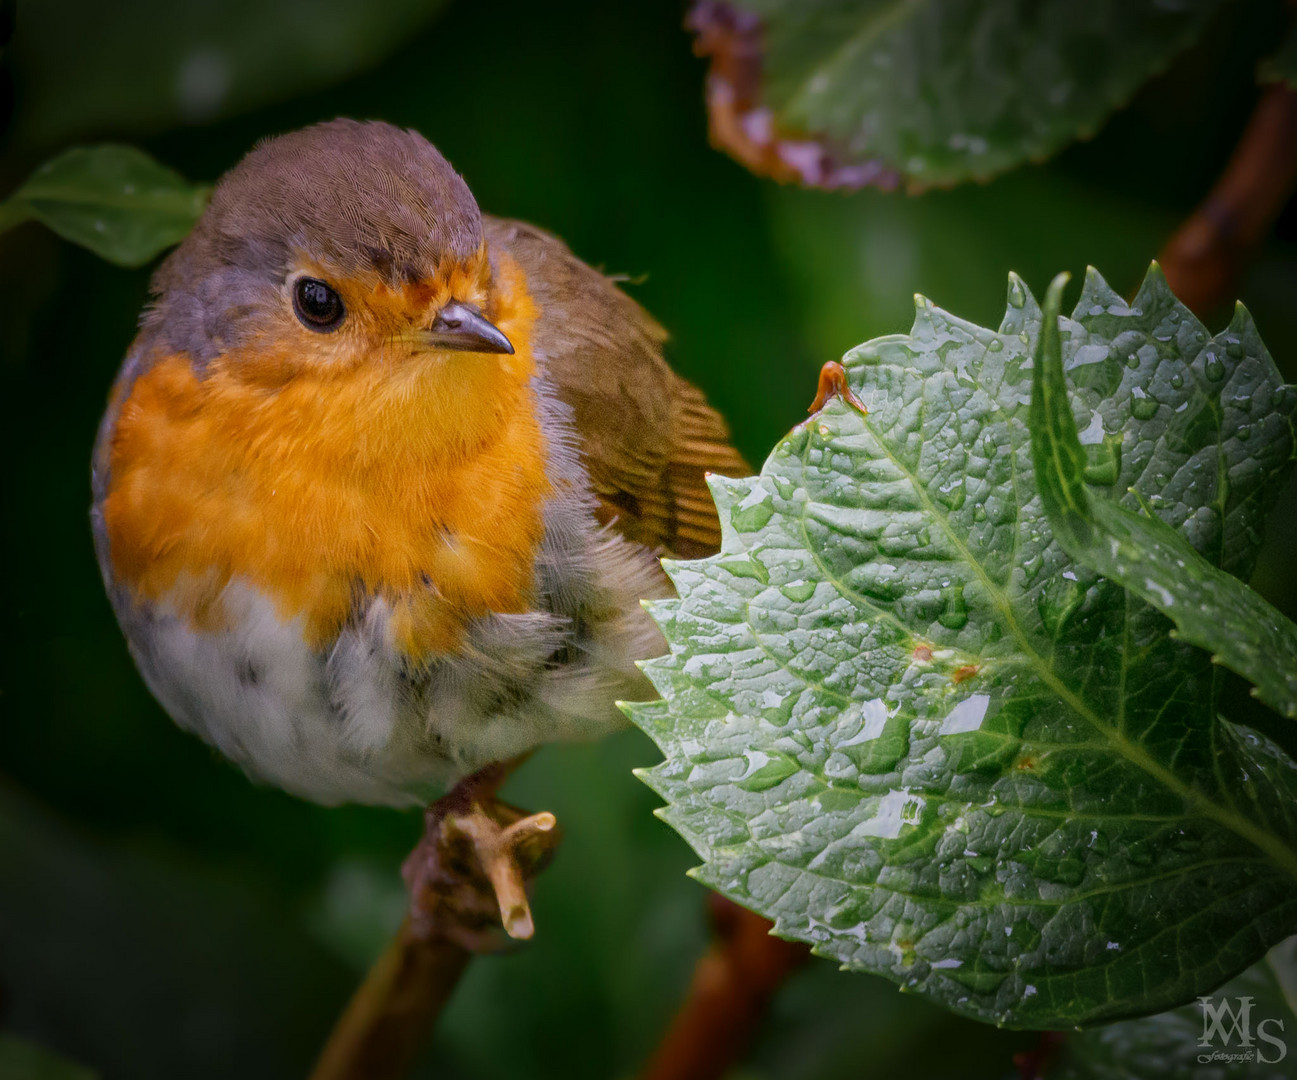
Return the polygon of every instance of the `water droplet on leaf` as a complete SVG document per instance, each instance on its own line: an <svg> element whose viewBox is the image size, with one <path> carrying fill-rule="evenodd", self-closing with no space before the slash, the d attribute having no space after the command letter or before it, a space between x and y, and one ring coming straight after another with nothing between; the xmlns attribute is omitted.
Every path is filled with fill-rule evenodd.
<svg viewBox="0 0 1297 1080"><path fill-rule="evenodd" d="M1156 415L1158 408L1158 402L1150 397L1137 387L1132 391L1131 408L1132 415L1139 420L1150 420Z"/></svg>
<svg viewBox="0 0 1297 1080"><path fill-rule="evenodd" d="M731 523L737 532L745 533L757 531L766 525L774 513L773 502L769 494L762 492L760 488L755 488L751 494L741 502L732 506L730 515Z"/></svg>
<svg viewBox="0 0 1297 1080"><path fill-rule="evenodd" d="M780 590L787 598L796 602L803 602L812 596L816 587L813 582L799 581L780 586Z"/></svg>
<svg viewBox="0 0 1297 1080"><path fill-rule="evenodd" d="M963 594L964 588L962 584L947 587L941 590L943 608L938 618L938 622L947 629L958 630L964 627L968 621L968 614L967 605Z"/></svg>

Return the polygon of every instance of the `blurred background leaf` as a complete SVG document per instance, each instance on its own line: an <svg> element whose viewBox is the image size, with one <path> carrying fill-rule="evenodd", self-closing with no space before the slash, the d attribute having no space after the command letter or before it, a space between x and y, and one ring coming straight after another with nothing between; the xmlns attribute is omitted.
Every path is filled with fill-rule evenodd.
<svg viewBox="0 0 1297 1080"><path fill-rule="evenodd" d="M723 410L750 460L805 414L821 363L863 340L910 327L915 290L976 321L999 320L1008 270L1042 282L1058 269L1100 265L1119 291L1135 287L1154 252L1215 179L1256 98L1255 66L1287 26L1282 2L1238 4L1092 141L990 183L907 199L870 190L847 198L764 183L707 145L702 62L692 56L676 5L575 0L547 6L501 0L487 8L459 0L431 21L389 35L386 55L204 123L155 118L141 148L193 181L212 182L262 137L339 115L381 118L422 131L463 171L484 209L549 227L591 263L642 282L627 288L672 331L672 362ZM0 399L7 404L0 430L0 555L8 572L0 606L0 775L12 797L0 806L0 1022L112 1080L303 1075L393 913L387 887L420 830L419 817L382 810L318 808L251 783L167 719L140 683L102 591L88 533L88 455L109 386L147 298L147 270L119 270L30 222L0 236ZM528 949L475 964L422 1063L424 1077L626 1076L644 1059L682 996L705 933L704 890L682 875L694 856L651 812L659 801L628 772L659 757L644 735L629 731L597 745L542 750L503 792L510 802L559 813L567 839L536 891L537 940ZM881 981L810 964L782 991L743 1075L778 1080L861 1080L876 1076L1001 1080L1023 1037L955 1018ZM2 59L11 74L12 123L0 130L0 192L7 193L72 139L140 141L141 123L125 110L55 127L58 78L81 80L77 95L110 97L140 61L135 45L109 49L116 8L24 3ZM1286 377L1297 375L1297 215L1290 209L1240 290ZM1289 539L1297 532L1297 489L1289 492L1254 584L1289 615L1297 611L1297 576ZM175 74L196 39L176 35L161 16L149 28L150 62ZM248 76L249 85L293 66L287 47ZM221 1031L245 1054L236 1067L218 1050ZM265 3L268 20L302 6ZM36 79L39 56L64 65Z"/></svg>
<svg viewBox="0 0 1297 1080"><path fill-rule="evenodd" d="M40 0L19 5L12 67L21 95L14 116L15 137L23 141L58 144L110 129L120 134L147 135L180 124L201 124L322 87L375 64L418 33L444 5L445 0L389 0L379 8L359 0L137 0L107 8L93 0Z"/></svg>
<svg viewBox="0 0 1297 1080"><path fill-rule="evenodd" d="M1039 161L1075 139L1092 136L1109 114L1200 33L1220 0L1090 0L940 0L922 5L890 0L702 0L693 6L689 21L698 34L698 50L714 60L707 84L713 139L759 174L827 189L906 185L911 191L989 177L1027 161Z"/></svg>
<svg viewBox="0 0 1297 1080"><path fill-rule="evenodd" d="M9 1080L95 1080L95 1074L22 1039L0 1035L0 1075Z"/></svg>
<svg viewBox="0 0 1297 1080"><path fill-rule="evenodd" d="M1285 35L1277 52L1263 60L1259 68L1258 77L1264 82L1282 81L1293 87L1297 87L1297 27L1292 27Z"/></svg>
<svg viewBox="0 0 1297 1080"><path fill-rule="evenodd" d="M78 243L109 261L125 267L140 266L179 241L194 227L206 203L207 190L192 184L135 147L110 144L70 149L40 166L18 190L0 204L0 231L30 219L38 220L69 241Z"/></svg>

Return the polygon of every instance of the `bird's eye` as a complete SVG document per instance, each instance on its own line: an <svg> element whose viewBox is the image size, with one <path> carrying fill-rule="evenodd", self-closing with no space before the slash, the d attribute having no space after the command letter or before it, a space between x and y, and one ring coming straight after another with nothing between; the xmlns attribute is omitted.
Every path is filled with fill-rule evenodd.
<svg viewBox="0 0 1297 1080"><path fill-rule="evenodd" d="M294 307L299 320L310 329L318 331L331 331L341 324L344 314L344 306L338 293L324 281L315 278L303 277L296 282L294 289Z"/></svg>

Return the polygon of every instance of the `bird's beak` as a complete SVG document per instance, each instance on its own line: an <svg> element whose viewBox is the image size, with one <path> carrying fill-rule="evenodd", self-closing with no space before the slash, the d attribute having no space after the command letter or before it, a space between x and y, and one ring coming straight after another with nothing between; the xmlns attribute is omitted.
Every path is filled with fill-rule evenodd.
<svg viewBox="0 0 1297 1080"><path fill-rule="evenodd" d="M423 347L487 353L512 354L516 351L506 335L471 305L456 301L445 305L430 328L418 332L417 339Z"/></svg>

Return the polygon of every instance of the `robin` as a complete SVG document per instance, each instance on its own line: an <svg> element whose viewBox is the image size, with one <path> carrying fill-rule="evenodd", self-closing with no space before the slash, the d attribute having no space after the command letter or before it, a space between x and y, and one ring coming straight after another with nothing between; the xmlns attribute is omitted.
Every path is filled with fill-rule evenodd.
<svg viewBox="0 0 1297 1080"><path fill-rule="evenodd" d="M382 123L334 120L261 143L219 182L198 226L156 271L140 329L117 378L94 450L92 523L98 558L111 602L143 678L169 714L257 778L319 803L419 804L550 741L595 738L625 723L614 702L653 696L635 663L665 648L639 601L671 593L657 555L695 556L715 551L721 534L704 475L744 471L719 414L663 360L664 330L609 280L540 228L482 214L464 180L423 136ZM487 857L520 822L495 813L462 833ZM516 937L531 933L525 900L498 896L503 918ZM523 819L523 832L552 828L550 814Z"/></svg>

